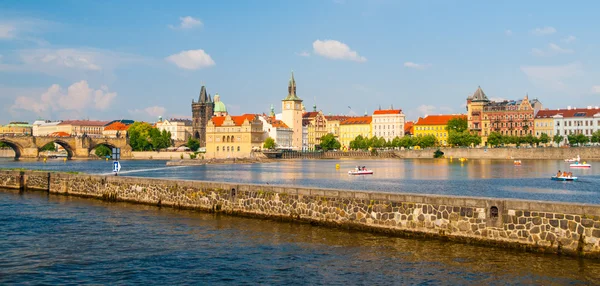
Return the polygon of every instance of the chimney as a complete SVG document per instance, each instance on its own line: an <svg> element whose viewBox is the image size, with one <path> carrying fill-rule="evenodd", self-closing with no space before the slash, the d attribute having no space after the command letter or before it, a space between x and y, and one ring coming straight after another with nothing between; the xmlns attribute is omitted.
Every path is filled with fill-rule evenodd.
<svg viewBox="0 0 600 286"><path fill-rule="evenodd" d="M571 106L569 106L568 105L567 110L571 110Z"/></svg>
<svg viewBox="0 0 600 286"><path fill-rule="evenodd" d="M592 106L587 106L588 111L589 110L592 109Z"/></svg>

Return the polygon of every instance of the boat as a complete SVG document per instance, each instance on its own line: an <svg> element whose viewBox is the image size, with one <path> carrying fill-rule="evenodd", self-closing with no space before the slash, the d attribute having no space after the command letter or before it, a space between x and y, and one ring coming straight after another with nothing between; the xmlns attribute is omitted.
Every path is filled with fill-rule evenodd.
<svg viewBox="0 0 600 286"><path fill-rule="evenodd" d="M357 167L353 170L348 171L348 174L351 175L370 175L374 173L373 170L369 170L367 169L363 166L364 167Z"/></svg>
<svg viewBox="0 0 600 286"><path fill-rule="evenodd" d="M562 177L552 176L551 179L557 181L575 181L579 178L577 177Z"/></svg>
<svg viewBox="0 0 600 286"><path fill-rule="evenodd" d="M566 159L563 161L568 162L579 162L581 160L579 155L575 158Z"/></svg>
<svg viewBox="0 0 600 286"><path fill-rule="evenodd" d="M514 165L516 166L520 166L521 165L521 161L519 160L514 160Z"/></svg>
<svg viewBox="0 0 600 286"><path fill-rule="evenodd" d="M570 168L591 168L591 165L586 163L586 162L581 163L577 162L570 164Z"/></svg>

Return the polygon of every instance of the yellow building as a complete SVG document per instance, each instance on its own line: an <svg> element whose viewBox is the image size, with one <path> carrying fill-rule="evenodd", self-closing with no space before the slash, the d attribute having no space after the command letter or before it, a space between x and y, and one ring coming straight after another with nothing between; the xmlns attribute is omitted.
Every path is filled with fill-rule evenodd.
<svg viewBox="0 0 600 286"><path fill-rule="evenodd" d="M326 122L326 129L327 133L329 133L333 134L335 138L339 141L340 131L340 123L347 119L351 117L348 116L330 115L327 116L325 116Z"/></svg>
<svg viewBox="0 0 600 286"><path fill-rule="evenodd" d="M372 116L363 116L361 117L351 117L341 122L339 128L340 135L339 138L342 148L342 149L349 150L350 142L360 135L365 138L372 138L372 128L371 124L372 120Z"/></svg>
<svg viewBox="0 0 600 286"><path fill-rule="evenodd" d="M308 150L314 150L316 145L320 145L320 141L322 137L327 134L327 121L325 117L321 111L314 111L312 112L305 112L303 115L303 122L306 123L308 133L307 137L308 141Z"/></svg>
<svg viewBox="0 0 600 286"><path fill-rule="evenodd" d="M458 118L467 119L467 115L430 115L423 118L419 118L417 122L414 125L414 136L418 136L433 135L436 137L438 144L443 146L447 145L448 136L448 132L446 129L449 120L454 118Z"/></svg>
<svg viewBox="0 0 600 286"><path fill-rule="evenodd" d="M246 114L239 116L228 116L212 117L208 123L206 129L206 149L205 158L247 158L252 156L252 151L257 150L261 148L264 140L264 133L262 123L256 114Z"/></svg>
<svg viewBox="0 0 600 286"><path fill-rule="evenodd" d="M555 134L554 117L558 112L555 110L539 110L534 119L534 134L537 138L542 134L547 134L551 139Z"/></svg>

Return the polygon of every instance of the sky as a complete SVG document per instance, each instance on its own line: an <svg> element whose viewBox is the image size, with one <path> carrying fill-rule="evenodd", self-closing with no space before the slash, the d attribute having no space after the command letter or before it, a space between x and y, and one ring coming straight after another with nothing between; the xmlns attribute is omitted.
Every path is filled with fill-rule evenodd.
<svg viewBox="0 0 600 286"><path fill-rule="evenodd" d="M272 104L277 113L281 112L281 100L287 96L287 84L293 70L298 94L309 112L315 105L327 115L361 115L382 108L402 109L408 121L430 114L465 113L466 98L480 86L491 100L520 100L526 95L540 100L545 108L600 106L600 36L597 13L600 9L600 1L479 1L321 0L287 1L262 0L228 1L34 1L3 0L0 6L0 124L16 121L87 119L105 120L122 119L155 121L159 118L191 118L191 99L197 100L202 84L212 96L218 93L231 115L269 112Z"/></svg>

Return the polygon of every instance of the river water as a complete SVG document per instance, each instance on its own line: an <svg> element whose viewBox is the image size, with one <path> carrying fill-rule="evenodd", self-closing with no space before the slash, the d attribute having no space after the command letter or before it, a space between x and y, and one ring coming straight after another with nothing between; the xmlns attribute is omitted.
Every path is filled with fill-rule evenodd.
<svg viewBox="0 0 600 286"><path fill-rule="evenodd" d="M292 223L285 223L144 206L51 195L35 192L18 193L8 190L0 191L0 284L204 284L215 285L226 284L395 285L416 284L455 285L508 284L575 285L597 284L600 280L600 261L527 253L518 251L422 239L406 239ZM600 173L596 168L572 171L581 178L578 182L554 182L549 179L551 174L568 166L562 161L523 160L523 166L515 167L507 160L472 160L465 163L426 159L422 160L284 160L266 164L210 165L187 167L166 167L164 161L122 161L122 176L160 177L177 179L279 184L384 191L536 199L600 204ZM57 161L39 162L2 160L0 168L21 168L110 174L113 162L99 161ZM346 172L357 165L366 166L376 172L373 176L349 177Z"/></svg>
<svg viewBox="0 0 600 286"><path fill-rule="evenodd" d="M516 251L429 240L396 238L366 233L345 231L294 223L284 223L144 206L51 195L36 192L20 194L10 191L0 191L0 284L170 284L202 284L206 285L243 284L287 285L292 284L325 285L405 285L409 284L462 285L504 285L508 284L571 285L596 284L600 279L600 262L552 255L529 254Z"/></svg>

